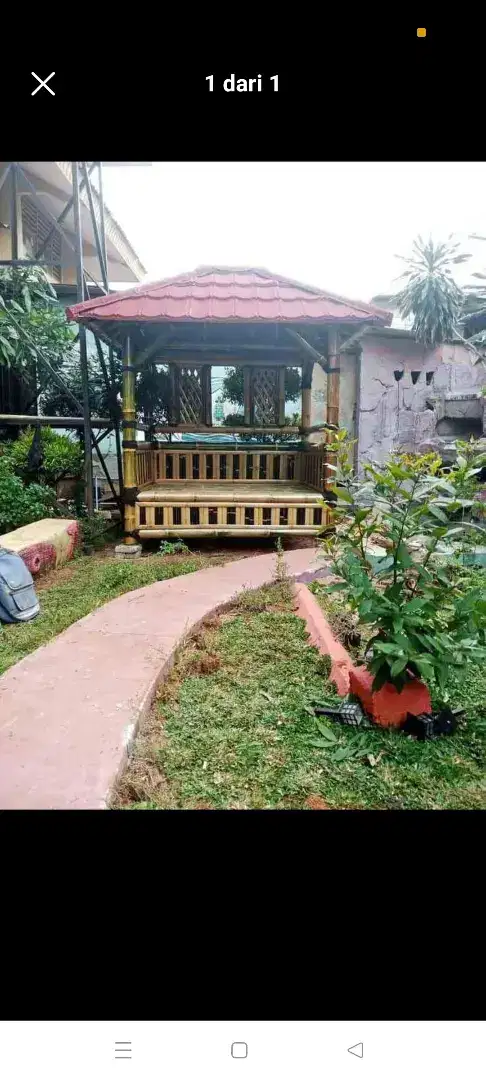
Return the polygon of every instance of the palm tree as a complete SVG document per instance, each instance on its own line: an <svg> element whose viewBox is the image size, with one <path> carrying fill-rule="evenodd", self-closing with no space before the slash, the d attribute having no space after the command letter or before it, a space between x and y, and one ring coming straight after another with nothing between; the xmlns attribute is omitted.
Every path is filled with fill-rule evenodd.
<svg viewBox="0 0 486 1080"><path fill-rule="evenodd" d="M447 242L434 244L431 238L425 243L419 235L413 246L413 254L408 259L400 256L409 268L400 276L409 280L395 297L399 313L405 318L413 317L412 332L418 341L429 349L460 336L459 329L464 302L464 295L452 276L452 265L466 261L470 256L466 254L458 254L459 245L449 238Z"/></svg>

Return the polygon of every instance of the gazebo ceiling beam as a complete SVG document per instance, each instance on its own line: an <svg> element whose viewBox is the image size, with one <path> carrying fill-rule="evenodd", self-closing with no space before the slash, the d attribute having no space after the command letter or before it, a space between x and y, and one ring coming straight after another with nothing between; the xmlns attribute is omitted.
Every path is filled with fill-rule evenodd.
<svg viewBox="0 0 486 1080"><path fill-rule="evenodd" d="M137 359L134 365L136 370L140 369L144 364L154 357L154 354L161 350L164 345L166 349L171 347L167 343L169 338L172 336L172 331L166 328L158 334L154 341L145 348L142 352L137 355Z"/></svg>
<svg viewBox="0 0 486 1080"><path fill-rule="evenodd" d="M363 325L356 332L342 342L339 347L340 354L349 351L354 346L368 333L374 328L368 324Z"/></svg>
<svg viewBox="0 0 486 1080"><path fill-rule="evenodd" d="M233 354L237 351L246 352L270 352L276 354L289 352L295 355L298 351L295 346L286 345L282 346L270 344L258 344L241 342L237 342L232 345L225 345L218 342L195 342L175 342L166 345L165 351L176 352L188 351L199 352L219 352L224 354L228 353Z"/></svg>
<svg viewBox="0 0 486 1080"><path fill-rule="evenodd" d="M311 356L323 369L327 373L329 370L329 365L327 359L318 352L301 334L289 327L286 327L286 333L294 339L301 346L301 351L305 352L307 356Z"/></svg>

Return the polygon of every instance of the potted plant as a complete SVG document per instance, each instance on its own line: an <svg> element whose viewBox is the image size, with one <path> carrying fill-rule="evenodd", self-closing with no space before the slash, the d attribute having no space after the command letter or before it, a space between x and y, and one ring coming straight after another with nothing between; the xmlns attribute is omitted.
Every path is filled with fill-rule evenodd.
<svg viewBox="0 0 486 1080"><path fill-rule="evenodd" d="M402 723L406 716L408 701L421 701L420 712L429 698L422 689L434 683L443 688L449 668L464 666L469 659L485 659L486 589L480 585L473 589L454 588L468 535L476 539L486 531L468 518L478 496L474 492L474 477L480 472L485 455L458 455L456 465L445 475L439 455L395 454L384 464L366 464L362 480L356 477L351 465L346 432L339 432L329 449L336 463L326 467L334 473L333 492L337 501L332 506L334 533L322 539L339 580L327 589L344 591L350 608L357 613L360 625L369 632L362 657L363 662L351 687L371 712L376 693L387 699L392 722ZM458 510L462 512L462 520L451 520ZM396 698L405 693L401 704Z"/></svg>

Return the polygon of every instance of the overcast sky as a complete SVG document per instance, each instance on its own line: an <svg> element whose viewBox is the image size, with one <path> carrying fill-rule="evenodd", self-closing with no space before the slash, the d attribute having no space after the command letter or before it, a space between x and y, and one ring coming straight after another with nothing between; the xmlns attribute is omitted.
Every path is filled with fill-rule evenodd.
<svg viewBox="0 0 486 1080"><path fill-rule="evenodd" d="M153 280L185 272L203 264L264 267L278 273L354 299L369 300L374 294L396 290L400 264L395 254L409 254L413 240L420 233L443 241L452 232L476 258L458 272L458 280L468 280L472 269L486 268L486 243L471 242L466 238L471 231L486 235L486 163L260 163L183 163L163 162L149 166L104 168L105 198Z"/></svg>

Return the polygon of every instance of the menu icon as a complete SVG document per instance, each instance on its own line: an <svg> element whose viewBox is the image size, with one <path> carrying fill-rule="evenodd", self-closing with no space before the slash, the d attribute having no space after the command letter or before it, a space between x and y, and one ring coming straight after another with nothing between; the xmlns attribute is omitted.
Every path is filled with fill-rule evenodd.
<svg viewBox="0 0 486 1080"><path fill-rule="evenodd" d="M132 1045L131 1041L115 1041L115 1060L131 1060L132 1056Z"/></svg>

